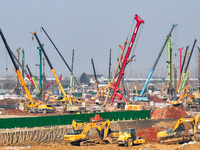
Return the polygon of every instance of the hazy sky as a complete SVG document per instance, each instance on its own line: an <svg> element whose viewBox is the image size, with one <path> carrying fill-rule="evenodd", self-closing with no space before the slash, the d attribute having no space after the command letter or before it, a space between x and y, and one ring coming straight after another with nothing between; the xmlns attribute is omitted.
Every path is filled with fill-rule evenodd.
<svg viewBox="0 0 200 150"><path fill-rule="evenodd" d="M58 75L63 74L64 77L69 77L70 73L65 65L44 33L40 31L40 26L44 28L52 39L71 67L72 49L75 49L74 68L74 74L79 77L84 72L91 74L93 73L91 62L91 58L93 58L97 73L103 73L106 77L108 73L109 51L111 47L112 51L112 72L115 68L117 63L117 57L119 57L121 51L118 45L123 45L128 35L131 35L135 26L134 16L137 14L146 22L140 28L137 37L137 42L136 48L132 50L136 56L135 61L130 64L126 69L126 75L146 77L150 70L171 28L173 23L177 23L178 27L172 32L173 52L173 62L177 67L179 64L179 53L178 48L190 46L189 50L191 50L194 39L198 40L192 58L190 68L197 73L197 50L200 31L200 8L200 0L154 0L150 1L146 0L105 0L101 1L87 0L7 0L0 0L1 7L0 12L1 23L0 26L12 51L16 54L16 49L20 47L25 49L25 63L28 64L34 75L39 75L39 68L34 65L39 63L39 53L37 49L38 45L37 41L32 39L31 31L36 31L40 41L44 44L44 48L50 60ZM14 75L13 66L4 46L1 38L0 40L0 49L1 53L0 66L0 76L10 75ZM167 45L155 70L154 74L159 76L168 71L166 62L167 58ZM46 62L46 73L47 77L53 77L49 67ZM8 71L5 70L7 66ZM177 55L175 58L175 52Z"/></svg>

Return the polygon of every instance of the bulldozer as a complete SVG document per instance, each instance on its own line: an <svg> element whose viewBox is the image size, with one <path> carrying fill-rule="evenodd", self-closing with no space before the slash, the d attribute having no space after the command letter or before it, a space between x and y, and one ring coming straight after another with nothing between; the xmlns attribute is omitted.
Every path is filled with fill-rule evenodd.
<svg viewBox="0 0 200 150"><path fill-rule="evenodd" d="M145 139L143 139L140 137L136 137L136 130L133 128L129 128L125 129L123 134L119 136L119 137L116 142L119 146L122 145L127 147L131 147L131 146L145 143Z"/></svg>
<svg viewBox="0 0 200 150"><path fill-rule="evenodd" d="M157 138L159 143L167 143L165 142L176 143L187 142L192 140L195 141L200 141L200 129L199 116L196 114L194 117L188 116L180 118L177 122L174 128L172 129L167 129L163 131L158 132L157 134ZM186 134L185 127L184 123L188 123L186 122L191 123L192 127L192 129L187 133Z"/></svg>

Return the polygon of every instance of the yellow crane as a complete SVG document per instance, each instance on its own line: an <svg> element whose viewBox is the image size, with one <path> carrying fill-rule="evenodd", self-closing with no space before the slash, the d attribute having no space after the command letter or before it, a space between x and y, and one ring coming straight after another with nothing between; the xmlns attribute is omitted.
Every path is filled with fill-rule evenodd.
<svg viewBox="0 0 200 150"><path fill-rule="evenodd" d="M29 101L27 103L26 97L25 100L25 111L30 112L44 112L42 113L50 112L54 112L55 110L54 108L49 105L43 104L41 104L37 102L34 100L33 99L30 93L28 88L27 87L25 82L19 69L19 67L15 61L13 57L12 52L7 42L1 29L0 28L0 33L3 41L8 52L12 62L15 68L15 73L16 71L17 76L20 81L21 84L24 89L25 92L27 96Z"/></svg>

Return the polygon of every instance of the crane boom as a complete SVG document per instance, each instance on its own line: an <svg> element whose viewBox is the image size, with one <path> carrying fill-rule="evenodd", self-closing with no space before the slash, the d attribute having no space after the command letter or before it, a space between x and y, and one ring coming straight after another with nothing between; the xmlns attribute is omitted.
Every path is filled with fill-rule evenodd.
<svg viewBox="0 0 200 150"><path fill-rule="evenodd" d="M41 49L43 53L50 68L56 80L56 82L58 85L60 89L61 90L64 97L63 100L65 100L65 102L68 101L68 102L72 107L72 104L71 99L68 99L67 101L67 96L60 81L59 80L59 79L50 61L41 43L38 37L37 36L36 32L32 32L30 33L34 34L35 37L39 45L39 46Z"/></svg>
<svg viewBox="0 0 200 150"><path fill-rule="evenodd" d="M173 24L171 29L168 35L167 36L167 37L159 53L155 62L154 63L149 75L141 92L139 96L142 97L142 95L143 95L146 88L149 82L151 77L158 62L162 53L169 38L170 37L173 30L176 25L177 27L177 24Z"/></svg>
<svg viewBox="0 0 200 150"><path fill-rule="evenodd" d="M118 87L120 83L122 76L123 76L127 61L128 61L128 58L134 42L135 40L135 38L137 34L139 27L141 23L145 23L144 22L138 15L135 15L135 19L137 22L136 26L133 33L131 40L129 44L129 46L123 61L122 64L122 65L119 76L118 75L118 79L114 87L114 91L111 98L111 103L112 103L117 94L118 89L119 91ZM126 102L124 98L122 99Z"/></svg>
<svg viewBox="0 0 200 150"><path fill-rule="evenodd" d="M195 38L193 45L189 58L185 68L185 70L183 74L181 84L179 85L178 94L183 87L184 87L186 80L188 74L187 71L191 58L194 48L195 45L197 40Z"/></svg>
<svg viewBox="0 0 200 150"><path fill-rule="evenodd" d="M32 102L33 102L32 96L31 95L27 87L26 88L26 84L24 80L17 64L14 59L10 48L7 42L1 29L0 27L0 33L3 41L10 57L13 64L15 68L16 73L21 83L21 84L23 87L27 95L29 100Z"/></svg>
<svg viewBox="0 0 200 150"><path fill-rule="evenodd" d="M28 65L28 63L26 66L30 75L33 82L38 93L40 93L40 91L38 87L34 76L33 76L31 71Z"/></svg>
<svg viewBox="0 0 200 150"><path fill-rule="evenodd" d="M66 61L56 46L52 40L47 33L43 27L40 28L44 31L45 34L48 38L58 53L62 59L69 70L72 75L73 73L72 69L71 69ZM77 83L79 87L80 84L77 78L75 76L75 80Z"/></svg>
<svg viewBox="0 0 200 150"><path fill-rule="evenodd" d="M92 57L91 60L91 61L93 68L95 79L96 84L97 88L97 91L99 91L98 82L97 78L94 64L93 59Z"/></svg>
<svg viewBox="0 0 200 150"><path fill-rule="evenodd" d="M21 64L17 58L13 53L11 50L10 52L13 57L17 62L21 68L22 70L26 75L28 79L29 79L33 86L35 86L33 80L32 81L31 77L24 68L22 64Z"/></svg>
<svg viewBox="0 0 200 150"><path fill-rule="evenodd" d="M181 70L179 74L178 82L177 83L176 92L178 92L179 84L180 86L181 77L183 69L185 62L186 57L189 46L188 47L187 45L186 50L183 61L181 68Z"/></svg>

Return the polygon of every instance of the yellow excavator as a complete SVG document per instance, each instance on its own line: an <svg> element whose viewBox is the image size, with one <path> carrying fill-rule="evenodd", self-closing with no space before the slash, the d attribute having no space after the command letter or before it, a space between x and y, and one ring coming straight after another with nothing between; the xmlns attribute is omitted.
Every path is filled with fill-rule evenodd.
<svg viewBox="0 0 200 150"><path fill-rule="evenodd" d="M199 116L197 115L193 116L195 117L188 116L180 118L177 122L174 128L172 129L167 129L163 131L157 133L157 136L158 142L173 142L175 143L186 142L190 140L200 141L200 129ZM186 122L191 123L192 127L192 131L191 129L187 134L185 131L185 127L184 123L188 123Z"/></svg>
<svg viewBox="0 0 200 150"><path fill-rule="evenodd" d="M78 123L74 120L73 119L72 125L73 129L71 133L66 133L68 134L64 135L64 140L73 145L91 145L95 143L93 142L99 143L103 142L102 141L111 142L110 137L109 139L109 135L111 132L110 125L110 121L108 118L108 120L104 122L102 121L87 122L83 123ZM90 140L88 139L88 135L91 128L95 128L96 129L98 133L100 138L102 140L97 142L98 141Z"/></svg>
<svg viewBox="0 0 200 150"><path fill-rule="evenodd" d="M25 112L37 112L35 113L44 112L42 113L50 112L54 112L55 110L51 105L43 104L40 103L35 101L32 97L30 93L28 88L27 87L22 75L20 71L19 67L15 61L13 56L12 53L12 52L4 36L2 31L1 30L0 28L0 34L7 50L11 59L12 62L15 68L15 73L16 71L17 76L19 79L21 84L24 89L25 92L27 96L29 101L27 103L26 96L24 96L25 98Z"/></svg>
<svg viewBox="0 0 200 150"><path fill-rule="evenodd" d="M124 134L120 135L116 142L118 145L123 145L127 147L131 147L131 146L145 143L145 139L143 139L140 137L136 137L136 130L132 128L128 128L124 130Z"/></svg>

